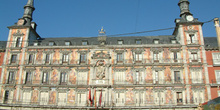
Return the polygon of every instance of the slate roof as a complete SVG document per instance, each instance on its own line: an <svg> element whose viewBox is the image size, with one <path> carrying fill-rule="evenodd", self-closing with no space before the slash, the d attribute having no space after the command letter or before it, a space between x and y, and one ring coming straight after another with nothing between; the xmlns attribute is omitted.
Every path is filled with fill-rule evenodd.
<svg viewBox="0 0 220 110"><path fill-rule="evenodd" d="M7 41L0 41L0 49L5 49L7 44Z"/></svg>
<svg viewBox="0 0 220 110"><path fill-rule="evenodd" d="M107 45L117 45L119 40L122 40L124 45L129 45L136 44L136 40L141 40L141 44L153 44L154 42L154 40L159 40L159 43L162 44L171 44L171 40L176 38L172 35L170 36L136 36L118 37L107 37L106 44ZM59 46L64 46L66 41L72 42L71 43L71 45L82 45L83 40L88 42L88 45L99 45L99 42L97 37L65 37L63 38L44 38L36 41L39 42L39 46L46 46L50 43L48 42L54 42L54 45ZM33 45L32 43L31 45Z"/></svg>
<svg viewBox="0 0 220 110"><path fill-rule="evenodd" d="M218 49L218 46L217 37L204 37L205 47L207 49L216 49L214 48Z"/></svg>

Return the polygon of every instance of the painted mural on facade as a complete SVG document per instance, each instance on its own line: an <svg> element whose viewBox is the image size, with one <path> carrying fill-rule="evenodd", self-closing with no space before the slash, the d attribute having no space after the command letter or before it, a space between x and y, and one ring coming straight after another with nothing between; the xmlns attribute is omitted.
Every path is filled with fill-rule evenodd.
<svg viewBox="0 0 220 110"><path fill-rule="evenodd" d="M42 64L43 60L43 51L42 50L38 50L37 54L36 55L36 64Z"/></svg>
<svg viewBox="0 0 220 110"><path fill-rule="evenodd" d="M167 66L164 72L165 76L165 82L167 83L171 83L172 79L171 76L171 72L170 68L167 68Z"/></svg>
<svg viewBox="0 0 220 110"><path fill-rule="evenodd" d="M126 72L126 81L130 83L131 83L135 82L133 80L133 73L131 69L129 68Z"/></svg>
<svg viewBox="0 0 220 110"><path fill-rule="evenodd" d="M58 93L54 90L53 89L50 93L49 98L49 104L56 104L57 94Z"/></svg>
<svg viewBox="0 0 220 110"><path fill-rule="evenodd" d="M69 78L69 82L72 84L76 84L76 79L77 77L75 68L72 68L71 72L70 70Z"/></svg>
<svg viewBox="0 0 220 110"><path fill-rule="evenodd" d="M53 55L53 59L52 57L53 61L53 64L59 64L60 62L60 54L59 50L55 50L54 54Z"/></svg>
<svg viewBox="0 0 220 110"><path fill-rule="evenodd" d="M55 68L52 72L51 77L51 84L56 84L57 83L59 78L58 77L58 72Z"/></svg>
<svg viewBox="0 0 220 110"><path fill-rule="evenodd" d="M36 68L36 71L32 73L34 74L33 78L33 84L40 84L41 78L41 72L39 68Z"/></svg>
<svg viewBox="0 0 220 110"><path fill-rule="evenodd" d="M153 76L151 67L147 67L146 69L146 73L145 82L148 83L153 83Z"/></svg>
<svg viewBox="0 0 220 110"><path fill-rule="evenodd" d="M31 100L32 103L38 103L39 97L39 91L37 90L33 90Z"/></svg>
<svg viewBox="0 0 220 110"><path fill-rule="evenodd" d="M68 91L67 103L70 104L75 104L75 90L74 89L70 89L69 93Z"/></svg>
<svg viewBox="0 0 220 110"><path fill-rule="evenodd" d="M126 105L130 105L135 103L134 93L132 89L128 89L128 90L125 94L126 99L125 97L125 103Z"/></svg>
<svg viewBox="0 0 220 110"><path fill-rule="evenodd" d="M153 87L147 87L146 90L146 96L145 94L146 99L146 103L153 103L154 101Z"/></svg>
<svg viewBox="0 0 220 110"><path fill-rule="evenodd" d="M172 88L167 88L167 90L165 94L166 101L164 102L167 104L172 104L173 102L173 93L171 89Z"/></svg>

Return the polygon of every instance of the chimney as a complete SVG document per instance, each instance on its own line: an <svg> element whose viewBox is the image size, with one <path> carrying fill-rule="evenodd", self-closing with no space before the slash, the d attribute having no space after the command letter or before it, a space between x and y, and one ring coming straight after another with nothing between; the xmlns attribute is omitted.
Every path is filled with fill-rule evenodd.
<svg viewBox="0 0 220 110"><path fill-rule="evenodd" d="M214 21L215 26L216 30L218 43L218 48L220 52L220 31L219 22L219 18L215 18Z"/></svg>

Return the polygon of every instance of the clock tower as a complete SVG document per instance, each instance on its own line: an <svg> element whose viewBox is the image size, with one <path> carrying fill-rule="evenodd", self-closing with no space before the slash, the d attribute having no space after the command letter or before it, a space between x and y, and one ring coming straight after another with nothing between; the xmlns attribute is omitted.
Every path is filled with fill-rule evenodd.
<svg viewBox="0 0 220 110"><path fill-rule="evenodd" d="M189 9L189 4L191 3L187 0L180 0L178 4L180 8L180 12L181 10L180 15L181 18L186 20L189 21L193 21L194 19Z"/></svg>

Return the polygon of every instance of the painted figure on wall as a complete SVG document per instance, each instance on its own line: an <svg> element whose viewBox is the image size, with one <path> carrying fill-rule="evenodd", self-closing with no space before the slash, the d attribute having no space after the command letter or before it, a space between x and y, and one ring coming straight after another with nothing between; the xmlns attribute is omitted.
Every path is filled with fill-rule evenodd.
<svg viewBox="0 0 220 110"><path fill-rule="evenodd" d="M165 73L165 79L166 83L171 83L172 79L171 78L171 73L170 75L171 72L169 68L166 68Z"/></svg>
<svg viewBox="0 0 220 110"><path fill-rule="evenodd" d="M173 95L172 90L168 89L166 93L166 103L168 104L172 104L173 102Z"/></svg>
<svg viewBox="0 0 220 110"><path fill-rule="evenodd" d="M104 79L105 77L105 69L106 71L105 61L103 60L99 60L98 62L97 60L96 67L96 78L99 79Z"/></svg>
<svg viewBox="0 0 220 110"><path fill-rule="evenodd" d="M133 83L133 72L130 70L126 72L126 81L130 83Z"/></svg>
<svg viewBox="0 0 220 110"><path fill-rule="evenodd" d="M43 53L41 50L39 50L36 56L36 62L37 64L41 64L42 63Z"/></svg>
<svg viewBox="0 0 220 110"><path fill-rule="evenodd" d="M153 79L152 70L151 68L147 68L146 73L145 82L148 83L153 83Z"/></svg>
<svg viewBox="0 0 220 110"><path fill-rule="evenodd" d="M59 64L60 60L60 56L59 55L60 53L57 49L54 53L53 60L53 64Z"/></svg>
<svg viewBox="0 0 220 110"><path fill-rule="evenodd" d="M37 103L38 101L39 91L37 90L33 90L31 99L31 103Z"/></svg>
<svg viewBox="0 0 220 110"><path fill-rule="evenodd" d="M153 103L154 102L154 98L153 91L152 92L153 87L148 87L150 88L146 88L146 103Z"/></svg>
<svg viewBox="0 0 220 110"><path fill-rule="evenodd" d="M56 84L58 81L58 76L57 72L58 74L57 70L53 70L52 74L51 75L51 82L52 84Z"/></svg>
<svg viewBox="0 0 220 110"><path fill-rule="evenodd" d="M73 68L70 73L69 78L70 83L72 84L76 84L76 79L77 75L76 77L76 72L74 68Z"/></svg>
<svg viewBox="0 0 220 110"><path fill-rule="evenodd" d="M134 101L134 91L133 93L132 89L129 89L126 93L126 95L125 104L128 105L136 103Z"/></svg>
<svg viewBox="0 0 220 110"><path fill-rule="evenodd" d="M56 104L56 91L51 91L49 100L49 104Z"/></svg>
<svg viewBox="0 0 220 110"><path fill-rule="evenodd" d="M69 94L68 92L67 103L70 104L75 104L75 93L74 89L70 89Z"/></svg>
<svg viewBox="0 0 220 110"><path fill-rule="evenodd" d="M35 73L34 74L33 80L33 84L37 84L38 83L39 84L41 79L40 75L41 77L41 73L39 69L40 68L37 68Z"/></svg>

